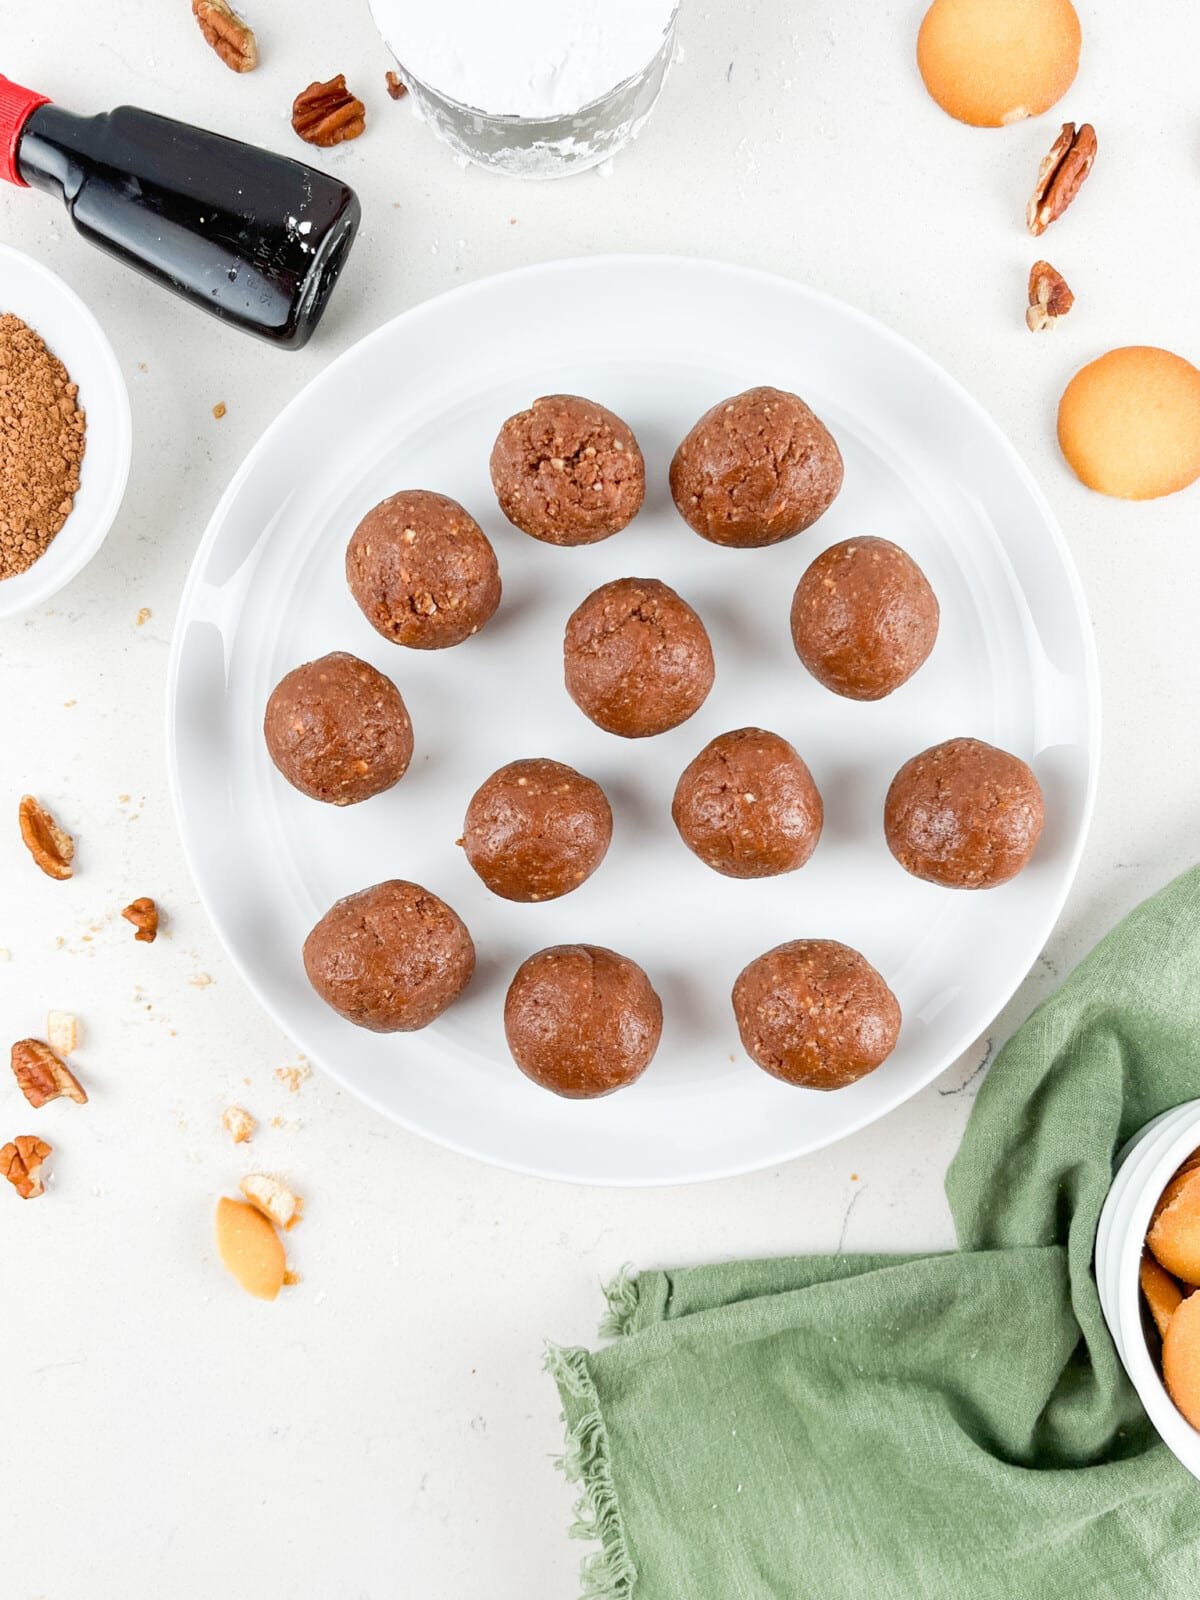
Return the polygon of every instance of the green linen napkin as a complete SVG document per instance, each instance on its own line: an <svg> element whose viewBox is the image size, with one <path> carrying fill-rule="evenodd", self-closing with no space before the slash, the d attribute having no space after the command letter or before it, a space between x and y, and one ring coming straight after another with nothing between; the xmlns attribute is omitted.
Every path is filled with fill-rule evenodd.
<svg viewBox="0 0 1200 1600"><path fill-rule="evenodd" d="M926 1257L810 1257L623 1275L609 1291L610 1314L600 1332L620 1337L599 1352L551 1347L546 1361L562 1396L568 1432L567 1473L583 1483L576 1536L601 1542L583 1564L583 1594L605 1600L1109 1600L1196 1600L1200 1593L1200 1487L1157 1439L1123 1371L1103 1320L1091 1267L1094 1233L1118 1148L1152 1116L1200 1093L1200 868L1193 869L1132 913L1010 1040L986 1078L946 1182L960 1250Z"/></svg>

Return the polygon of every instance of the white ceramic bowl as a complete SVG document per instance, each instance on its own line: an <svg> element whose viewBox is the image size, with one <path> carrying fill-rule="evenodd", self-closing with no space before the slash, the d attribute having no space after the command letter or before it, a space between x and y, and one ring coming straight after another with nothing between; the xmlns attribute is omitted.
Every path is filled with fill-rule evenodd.
<svg viewBox="0 0 1200 1600"><path fill-rule="evenodd" d="M1200 1100L1193 1100L1162 1114L1144 1127L1125 1147L1098 1223L1095 1250L1095 1272L1103 1312L1123 1363L1155 1428L1176 1457L1195 1477L1200 1478L1200 1433L1183 1418L1169 1397L1150 1349L1139 1286L1139 1263L1153 1208L1176 1169L1200 1144Z"/></svg>
<svg viewBox="0 0 1200 1600"><path fill-rule="evenodd" d="M131 455L131 423L127 388L112 348L94 316L73 290L44 265L9 247L0 246L0 313L14 313L39 334L79 387L79 402L87 413L86 449L81 471L81 486L65 524L38 561L23 574L0 581L0 619L16 616L45 602L75 577L98 550L117 515L127 482Z"/></svg>

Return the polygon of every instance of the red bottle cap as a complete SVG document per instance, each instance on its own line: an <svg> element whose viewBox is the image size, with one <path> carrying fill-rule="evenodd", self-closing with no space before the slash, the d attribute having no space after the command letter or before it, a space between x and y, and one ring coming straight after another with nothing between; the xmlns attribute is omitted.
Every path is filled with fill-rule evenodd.
<svg viewBox="0 0 1200 1600"><path fill-rule="evenodd" d="M27 186L18 169L17 154L22 132L29 117L39 106L48 103L48 97L25 88L0 75L0 178L19 186Z"/></svg>

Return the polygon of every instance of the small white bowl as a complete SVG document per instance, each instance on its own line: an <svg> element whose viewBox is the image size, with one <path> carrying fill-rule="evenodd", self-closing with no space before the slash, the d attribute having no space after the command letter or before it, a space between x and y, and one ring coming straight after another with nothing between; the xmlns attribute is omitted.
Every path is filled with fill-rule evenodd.
<svg viewBox="0 0 1200 1600"><path fill-rule="evenodd" d="M86 447L81 470L81 484L69 517L41 557L26 572L0 581L0 619L16 616L43 603L75 577L98 550L117 515L127 483L131 456L131 422L127 388L112 348L94 316L71 288L45 266L12 248L0 245L0 314L12 312L36 331L79 387L79 403L87 413Z"/></svg>
<svg viewBox="0 0 1200 1600"><path fill-rule="evenodd" d="M1154 1206L1177 1168L1200 1144L1200 1100L1192 1100L1158 1116L1129 1141L1118 1158L1119 1165L1099 1219L1095 1248L1095 1272L1103 1313L1126 1370L1151 1421L1166 1444L1189 1472L1200 1479L1200 1433L1188 1423L1170 1399L1151 1353L1139 1285L1139 1265Z"/></svg>

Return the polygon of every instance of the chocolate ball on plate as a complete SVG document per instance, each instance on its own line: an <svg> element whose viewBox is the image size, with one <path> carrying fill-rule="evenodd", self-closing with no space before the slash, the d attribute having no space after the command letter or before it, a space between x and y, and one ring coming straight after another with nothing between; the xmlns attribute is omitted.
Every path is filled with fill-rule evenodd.
<svg viewBox="0 0 1200 1600"><path fill-rule="evenodd" d="M806 570L795 591L791 612L791 631L796 652L812 676L835 693L861 702L882 699L908 680L928 658L937 637L940 613L937 598L919 566L899 546L878 537L843 541L828 548Z"/></svg>
<svg viewBox="0 0 1200 1600"><path fill-rule="evenodd" d="M792 871L804 865L816 846L823 824L823 803L808 768L793 747L778 735L753 726L725 733L712 740L686 768L676 787L672 807L673 820L685 844L708 866L728 877L759 878Z"/></svg>
<svg viewBox="0 0 1200 1600"><path fill-rule="evenodd" d="M612 837L612 812L601 786L566 764L543 758L515 760L494 773L478 788L467 809L462 843L472 868L494 894L513 901L536 902L560 897L579 887L600 866Z"/></svg>
<svg viewBox="0 0 1200 1600"><path fill-rule="evenodd" d="M1044 800L1037 778L1025 761L976 738L956 738L928 749L905 763L892 782L885 803L885 833L890 850L900 864L916 877L950 888L977 889L994 887L1014 878L1031 859L1044 825Z"/></svg>
<svg viewBox="0 0 1200 1600"><path fill-rule="evenodd" d="M389 641L413 648L437 649L455 646L479 631L495 612L501 598L501 582L494 550L478 524L455 500L427 490L407 490L390 496L368 512L352 535L346 553L346 576L351 592L370 624Z"/></svg>
<svg viewBox="0 0 1200 1600"><path fill-rule="evenodd" d="M670 467L670 490L680 514L697 533L716 544L745 548L772 545L809 528L828 508L842 488L843 462L835 440L821 421L797 395L769 387L756 387L721 402L704 414L679 445Z"/></svg>
<svg viewBox="0 0 1200 1600"><path fill-rule="evenodd" d="M332 906L309 933L302 952L306 974L318 995L348 1021L376 1032L410 1031L423 1028L444 1012L466 986L475 968L475 949L468 930L456 913L434 893L412 882L391 879L345 897Z"/></svg>
<svg viewBox="0 0 1200 1600"><path fill-rule="evenodd" d="M502 511L519 529L546 543L562 546L586 545L608 538L626 526L641 508L645 489L644 461L639 446L627 424L605 407L577 395L545 395L503 424L492 451L490 465L492 481Z"/></svg>
<svg viewBox="0 0 1200 1600"><path fill-rule="evenodd" d="M334 652L286 673L270 696L263 721L267 749L276 767L293 786L312 799L343 806L360 802L391 787L406 773L413 752L412 726L403 699L390 679L366 662L346 652Z"/></svg>
<svg viewBox="0 0 1200 1600"><path fill-rule="evenodd" d="M856 1081L877 1068L893 1051L902 1024L899 1003L881 976L859 952L837 941L802 939L782 944L753 960L736 979L732 994L733 1008L743 1046L757 1064L772 1075L796 1086L835 1091Z"/></svg>
<svg viewBox="0 0 1200 1600"><path fill-rule="evenodd" d="M712 687L715 671L710 641L700 617L677 593L659 580L627 578L604 584L585 599L568 620L564 642L564 668L567 691L580 708L599 727L623 737L638 738L662 733L684 722L698 710Z"/></svg>
<svg viewBox="0 0 1200 1600"><path fill-rule="evenodd" d="M629 959L603 947L573 944L546 948L527 959L518 970L508 990L503 1016L510 1051L521 1070L538 1084L566 1098L591 1098L606 1095L634 1081L644 1070L657 1050L662 1028L662 1005L643 970Z"/></svg>

